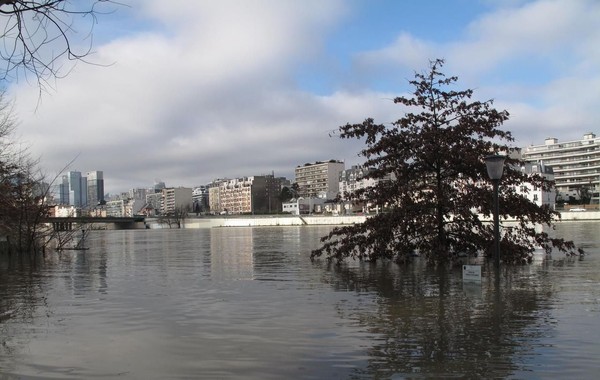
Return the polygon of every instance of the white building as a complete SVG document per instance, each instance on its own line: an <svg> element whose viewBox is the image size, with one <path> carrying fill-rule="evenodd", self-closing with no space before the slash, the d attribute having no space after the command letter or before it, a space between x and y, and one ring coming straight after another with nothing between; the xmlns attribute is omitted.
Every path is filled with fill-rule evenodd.
<svg viewBox="0 0 600 380"><path fill-rule="evenodd" d="M303 215L315 213L320 213L324 211L324 207L326 200L322 198L306 198L300 197L291 200L287 202L282 202L282 208L284 213L289 213L293 215Z"/></svg>
<svg viewBox="0 0 600 380"><path fill-rule="evenodd" d="M534 187L529 183L523 184L516 190L518 194L524 196L532 202L539 206L548 205L551 209L555 209L556 196L556 192L554 188L549 191L544 191L543 189ZM554 176L552 168L542 163L532 163L528 162L520 169L527 174L539 174L549 181L554 181Z"/></svg>
<svg viewBox="0 0 600 380"><path fill-rule="evenodd" d="M120 199L106 202L105 208L106 216L117 217L132 217L139 214L145 203L142 199Z"/></svg>
<svg viewBox="0 0 600 380"><path fill-rule="evenodd" d="M302 166L295 167L295 180L299 187L299 196L306 198L317 198L333 199L339 194L339 182L340 174L345 168L344 162L336 160L332 160L324 162L307 163Z"/></svg>
<svg viewBox="0 0 600 380"><path fill-rule="evenodd" d="M546 138L544 145L531 145L523 150L523 160L531 162L542 162L545 166L553 168L556 186L556 191L561 195L575 194L580 192L583 187L595 192L600 191L600 138L597 138L595 134L590 132L585 134L581 140L577 140L562 142L555 138Z"/></svg>
<svg viewBox="0 0 600 380"><path fill-rule="evenodd" d="M177 210L182 210L191 211L192 207L192 194L193 190L191 188L181 187L175 188L166 188L162 189L162 205L161 214L169 214L173 213Z"/></svg>

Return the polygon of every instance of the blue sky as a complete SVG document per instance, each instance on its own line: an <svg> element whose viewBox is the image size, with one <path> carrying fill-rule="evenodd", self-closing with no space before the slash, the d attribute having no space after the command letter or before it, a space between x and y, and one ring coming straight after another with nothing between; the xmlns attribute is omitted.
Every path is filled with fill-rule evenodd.
<svg viewBox="0 0 600 380"><path fill-rule="evenodd" d="M94 30L94 54L88 58L97 65L78 64L63 78L58 79L40 98L36 85L22 81L10 83L6 93L15 103L15 116L19 122L18 135L40 157L45 170L52 175L77 156L69 170L104 170L107 190L113 193L136 187L150 187L157 178L172 186L195 186L218 178L257 175L274 172L292 179L295 165L334 158L346 161L346 166L361 163L359 142L328 137L340 125L372 117L380 123L400 119L402 111L389 100L412 90L408 84L415 71L425 71L430 59L445 58L444 73L459 76L458 87L475 89L476 99L494 99L496 108L509 110L511 118L503 127L515 136L515 147L541 143L550 136L565 140L579 139L588 131L597 132L600 115L600 3L596 0L429 0L413 1L359 0L242 0L196 1L123 0L112 12L100 15Z"/></svg>

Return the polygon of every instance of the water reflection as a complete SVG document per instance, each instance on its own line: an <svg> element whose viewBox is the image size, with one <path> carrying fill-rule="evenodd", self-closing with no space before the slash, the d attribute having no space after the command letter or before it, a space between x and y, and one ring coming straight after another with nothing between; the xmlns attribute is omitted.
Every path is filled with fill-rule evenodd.
<svg viewBox="0 0 600 380"><path fill-rule="evenodd" d="M521 367L524 356L531 355L528 345L545 332L537 324L539 318L548 317L549 278L530 276L527 269L504 272L498 288L493 276L486 276L480 286L480 294L473 297L473 291L464 291L473 284L463 284L458 273L441 268L433 270L418 262L409 268L400 268L394 265L360 265L356 267L343 267L332 269L332 275L328 279L336 289L353 291L359 293L369 292L377 295L370 308L348 309L342 304L337 306L342 317L352 319L374 336L373 343L368 350L368 365L354 372L355 377L384 378L392 374L403 377L470 377L483 378L508 376Z"/></svg>
<svg viewBox="0 0 600 380"><path fill-rule="evenodd" d="M102 231L90 235L90 250L50 254L33 263L0 257L0 376L19 378L79 378L102 377L139 378L431 378L443 377L478 378L590 378L600 351L596 341L600 340L600 272L598 223L561 224L555 233L585 243L589 252L583 261L559 256L519 268L503 268L500 278L485 266L481 285L462 283L460 269L431 269L419 261L408 267L379 263L375 265L353 262L337 267L310 263L309 256L329 227L251 228L230 228L198 230Z"/></svg>

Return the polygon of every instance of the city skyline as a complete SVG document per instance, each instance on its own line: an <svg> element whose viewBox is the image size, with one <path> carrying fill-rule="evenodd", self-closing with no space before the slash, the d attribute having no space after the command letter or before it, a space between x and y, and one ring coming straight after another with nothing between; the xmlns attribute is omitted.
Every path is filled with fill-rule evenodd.
<svg viewBox="0 0 600 380"><path fill-rule="evenodd" d="M600 80L600 32L596 26L600 16L600 2L589 0L424 1L411 3L392 1L269 1L171 2L130 0L114 6L115 12L100 14L94 29L93 66L79 63L63 78L57 79L50 90L40 96L38 87L24 80L8 83L5 93L13 101L18 135L40 159L49 178L77 156L71 167L101 167L107 175L105 192L113 194L148 185L148 179L160 179L166 183L193 187L223 176L231 178L269 173L291 178L296 165L333 158L345 161L347 167L364 161L357 154L362 146L360 141L341 140L330 133L345 123L359 123L369 116L384 124L402 117L402 109L391 101L396 96L408 94L414 72L426 70L429 59L445 58L444 74L459 76L458 87L475 89L476 99L495 99L494 107L510 111L510 120L501 128L513 132L516 147L542 143L546 137L555 137L562 141L579 139L585 132L595 132L600 115L597 105Z"/></svg>

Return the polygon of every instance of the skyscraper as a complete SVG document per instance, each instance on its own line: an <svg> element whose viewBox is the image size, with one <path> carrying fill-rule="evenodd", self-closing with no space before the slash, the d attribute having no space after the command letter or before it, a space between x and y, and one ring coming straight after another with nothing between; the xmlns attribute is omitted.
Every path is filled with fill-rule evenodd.
<svg viewBox="0 0 600 380"><path fill-rule="evenodd" d="M58 187L59 189L59 204L66 205L70 204L69 199L69 179L68 175L63 175L61 179L62 180Z"/></svg>
<svg viewBox="0 0 600 380"><path fill-rule="evenodd" d="M76 207L85 207L87 204L87 186L86 177L82 177L80 172L76 171L69 171L67 175L68 182L69 204Z"/></svg>
<svg viewBox="0 0 600 380"><path fill-rule="evenodd" d="M104 188L103 171L92 171L87 173L87 203L90 207L94 207L98 205L105 204L104 195Z"/></svg>

